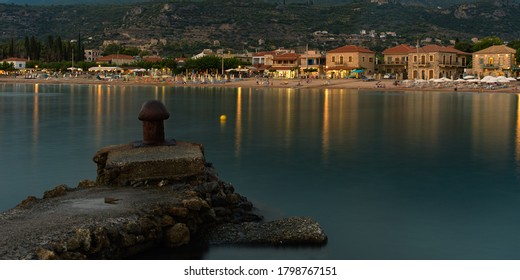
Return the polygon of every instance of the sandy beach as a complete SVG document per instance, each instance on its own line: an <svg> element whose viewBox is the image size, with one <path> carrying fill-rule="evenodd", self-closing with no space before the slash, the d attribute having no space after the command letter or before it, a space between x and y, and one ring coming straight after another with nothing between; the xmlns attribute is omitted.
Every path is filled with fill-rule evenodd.
<svg viewBox="0 0 520 280"><path fill-rule="evenodd" d="M10 83L14 84L19 83L46 84L94 84L98 85L102 84L111 85L154 85L178 87L234 87L257 88L318 88L341 89L365 89L385 91L385 90L442 91L452 92L456 91L471 92L491 92L514 93L520 93L518 88L519 82L513 82L500 86L494 87L484 84L457 84L453 83L445 84L421 83L400 83L396 85L394 79L387 79L368 81L364 81L356 79L271 79L268 85L265 80L261 80L254 78L248 78L232 81L216 83L181 83L164 80L126 80L120 79L100 80L93 78L78 77L42 79L34 78L28 79L20 77L0 77L0 83Z"/></svg>

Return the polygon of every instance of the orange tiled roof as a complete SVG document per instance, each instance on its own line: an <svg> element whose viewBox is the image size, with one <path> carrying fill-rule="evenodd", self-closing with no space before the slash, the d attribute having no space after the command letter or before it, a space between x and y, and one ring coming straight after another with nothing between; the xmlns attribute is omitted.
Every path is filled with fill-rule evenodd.
<svg viewBox="0 0 520 280"><path fill-rule="evenodd" d="M4 61L12 61L27 62L28 60L29 59L22 58L11 57L3 60Z"/></svg>
<svg viewBox="0 0 520 280"><path fill-rule="evenodd" d="M286 53L277 56L272 59L275 60L295 60L299 58L301 56L295 53Z"/></svg>
<svg viewBox="0 0 520 280"><path fill-rule="evenodd" d="M457 53L456 54L468 55L470 54L459 50L458 50L451 46L428 45L427 45L426 46L420 47L419 50L413 50L421 53L434 52Z"/></svg>
<svg viewBox="0 0 520 280"><path fill-rule="evenodd" d="M511 53L515 53L517 52L516 50L505 45L495 45L485 49L475 52L475 54L490 54Z"/></svg>
<svg viewBox="0 0 520 280"><path fill-rule="evenodd" d="M158 62L163 60L163 58L159 56L155 55L151 55L153 56L145 56L143 57L143 61L152 62Z"/></svg>
<svg viewBox="0 0 520 280"><path fill-rule="evenodd" d="M273 57L276 53L273 51L267 51L265 52L259 52L254 54L253 56L255 57L259 57L267 55L273 55Z"/></svg>
<svg viewBox="0 0 520 280"><path fill-rule="evenodd" d="M370 53L374 53L375 55L375 52L366 48L358 46L352 45L347 45L342 47L340 47L327 52L330 53L349 53L353 52Z"/></svg>
<svg viewBox="0 0 520 280"><path fill-rule="evenodd" d="M391 54L408 54L408 53L416 50L415 47L405 44L401 44L401 45L387 49L382 52L384 55Z"/></svg>

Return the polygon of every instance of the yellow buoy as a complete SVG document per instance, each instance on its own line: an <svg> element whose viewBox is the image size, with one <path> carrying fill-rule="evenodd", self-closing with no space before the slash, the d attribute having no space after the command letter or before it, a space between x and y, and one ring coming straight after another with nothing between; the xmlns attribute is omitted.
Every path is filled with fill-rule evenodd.
<svg viewBox="0 0 520 280"><path fill-rule="evenodd" d="M221 122L226 121L227 118L226 115L221 115L220 117L220 121L223 121Z"/></svg>

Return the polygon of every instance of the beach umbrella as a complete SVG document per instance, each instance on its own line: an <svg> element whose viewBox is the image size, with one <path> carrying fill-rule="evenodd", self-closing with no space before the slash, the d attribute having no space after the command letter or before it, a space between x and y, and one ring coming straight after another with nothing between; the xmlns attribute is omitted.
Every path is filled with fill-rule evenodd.
<svg viewBox="0 0 520 280"><path fill-rule="evenodd" d="M501 83L509 83L510 81L507 77L503 76L499 76L501 77L497 77L497 81Z"/></svg>
<svg viewBox="0 0 520 280"><path fill-rule="evenodd" d="M483 82L487 82L491 81L492 82L496 82L497 80L497 78L492 76L488 76L490 75L484 77L480 80Z"/></svg>
<svg viewBox="0 0 520 280"><path fill-rule="evenodd" d="M485 77L480 81L487 83L495 83L499 82L498 78L494 77L489 76Z"/></svg>

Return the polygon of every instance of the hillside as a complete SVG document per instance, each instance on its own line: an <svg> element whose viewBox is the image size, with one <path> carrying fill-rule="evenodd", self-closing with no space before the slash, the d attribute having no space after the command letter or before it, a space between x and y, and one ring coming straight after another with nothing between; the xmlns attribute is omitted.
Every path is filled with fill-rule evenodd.
<svg viewBox="0 0 520 280"><path fill-rule="evenodd" d="M482 0L368 0L369 3L370 1L384 3L397 3L405 5L412 5L430 7L448 7L465 3L474 3ZM326 5L337 5L348 4L360 1L352 0L259 0L258 2L263 2L273 4L279 4L283 3L288 4L303 4ZM30 5L76 5L80 2L76 0L0 0L0 3L23 5L27 4ZM160 2L156 0L84 0L80 3L90 5L124 4L131 3ZM500 2L519 3L520 0L505 0ZM191 0L191 2L199 2L203 0ZM255 2L255 0L249 0L250 2ZM243 2L249 2L247 0Z"/></svg>
<svg viewBox="0 0 520 280"><path fill-rule="evenodd" d="M381 5L364 1L355 1L349 4L333 5L319 4L317 0L290 4L268 3L264 1L208 0L204 1L158 1L122 4L55 6L22 6L10 4L0 4L0 42L5 42L13 38L23 38L28 35L43 38L49 35L59 35L65 39L76 39L80 32L89 47L98 47L106 40L119 40L129 45L139 45L150 44L151 48L163 52L173 52L199 50L203 48L217 46L239 50L246 48L260 49L280 46L293 47L309 45L321 49L328 49L347 43L350 33L359 34L360 30L395 31L399 36L391 40L398 42L412 42L417 39L428 37L444 39L480 37L495 35L509 41L520 38L520 31L512 26L520 26L520 7L514 3L498 4L494 1L458 5L448 8L426 7L393 3ZM326 38L318 38L312 33L319 30L331 34ZM258 40L263 40L266 44L260 44Z"/></svg>

